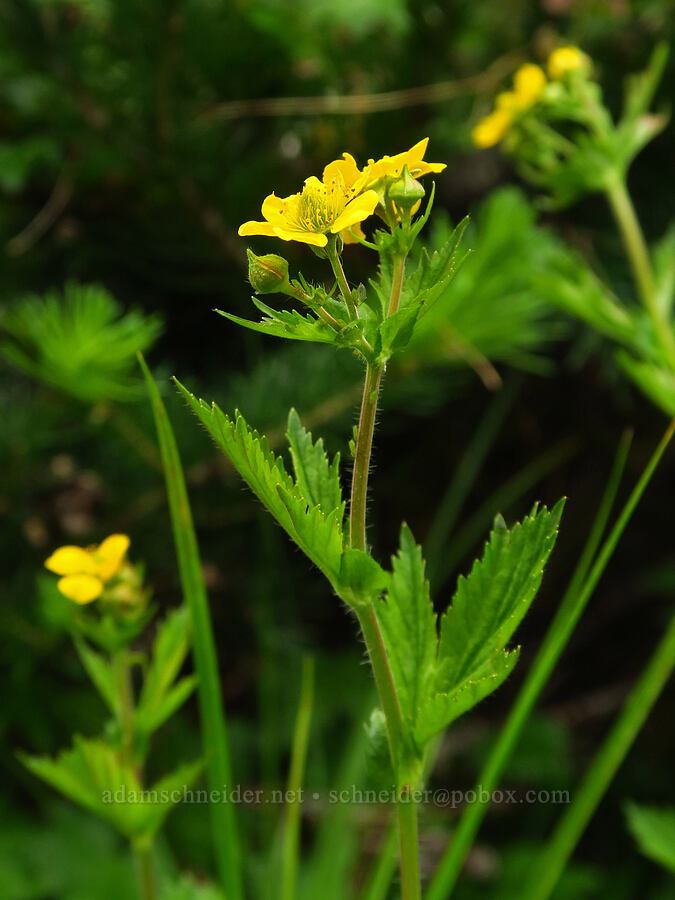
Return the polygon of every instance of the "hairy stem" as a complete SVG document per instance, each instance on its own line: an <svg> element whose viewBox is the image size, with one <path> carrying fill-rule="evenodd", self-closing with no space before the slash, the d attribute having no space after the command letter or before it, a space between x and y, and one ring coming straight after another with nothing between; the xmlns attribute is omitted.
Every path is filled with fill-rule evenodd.
<svg viewBox="0 0 675 900"><path fill-rule="evenodd" d="M371 603L366 609L358 612L358 616L374 675L382 707L385 717L393 767L396 772L399 760L399 751L402 741L402 715L386 650L374 607Z"/></svg>
<svg viewBox="0 0 675 900"><path fill-rule="evenodd" d="M383 366L369 362L367 363L354 459L350 511L350 543L353 548L365 551L367 549L366 536L367 491L374 430L380 386L383 370Z"/></svg>
<svg viewBox="0 0 675 900"><path fill-rule="evenodd" d="M366 521L368 480L379 391L384 365L368 360L367 364L355 452L350 510L350 541L352 548L367 552ZM404 746L404 731L400 707L386 649L373 603L358 612L358 616L372 666L385 719L393 768L398 777ZM397 804L401 874L403 900L420 900L416 807L411 796ZM388 316L397 311L400 301L405 262L405 257L401 256L394 259L391 291L388 308Z"/></svg>
<svg viewBox="0 0 675 900"><path fill-rule="evenodd" d="M675 334L657 301L654 276L647 246L629 193L623 177L617 175L608 180L606 194L621 235L641 301L651 318L663 350L671 367L675 369Z"/></svg>

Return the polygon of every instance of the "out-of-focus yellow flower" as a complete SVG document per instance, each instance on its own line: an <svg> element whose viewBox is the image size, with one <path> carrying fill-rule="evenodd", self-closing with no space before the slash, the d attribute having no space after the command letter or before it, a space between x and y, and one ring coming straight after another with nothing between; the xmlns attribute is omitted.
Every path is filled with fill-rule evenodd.
<svg viewBox="0 0 675 900"><path fill-rule="evenodd" d="M578 48L573 46L567 46L556 49L548 57L547 68L550 79L558 80L563 79L567 73L579 70L584 70L588 71L590 67L590 62L589 57Z"/></svg>
<svg viewBox="0 0 675 900"><path fill-rule="evenodd" d="M369 178L369 170L360 171L354 159L346 153L343 159L332 162L325 167L321 181L313 175L307 179L301 192L284 198L271 194L262 203L262 212L265 222L248 221L239 228L239 236L257 235L274 236L286 241L296 241L324 248L328 241L327 235L343 233L349 243L348 229L354 228L371 215L378 203L377 192L365 189Z"/></svg>
<svg viewBox="0 0 675 900"><path fill-rule="evenodd" d="M495 99L495 108L511 113L515 112L521 107L521 103L518 97L514 91L504 91L499 93Z"/></svg>
<svg viewBox="0 0 675 900"><path fill-rule="evenodd" d="M369 172L367 186L372 187L386 179L399 179L406 165L411 176L416 179L430 173L439 173L447 167L445 163L428 163L424 159L429 139L428 137L421 140L408 150L393 156L386 155L376 161L371 158L368 162L368 168L363 170ZM345 159L349 155L345 154Z"/></svg>
<svg viewBox="0 0 675 900"><path fill-rule="evenodd" d="M121 570L130 542L126 535L114 534L107 538L99 545L95 545L86 549L78 546L68 545L58 548L45 562L45 567L61 577L58 582L58 590L68 598L81 605L89 603L96 599L102 594L106 582L115 577Z"/></svg>
<svg viewBox="0 0 675 900"><path fill-rule="evenodd" d="M506 109L500 108L496 108L494 111L479 121L472 131L472 139L475 145L480 148L488 148L493 146L500 142L506 135L512 122L512 113Z"/></svg>
<svg viewBox="0 0 675 900"><path fill-rule="evenodd" d="M519 109L525 109L537 102L541 95L546 85L546 76L543 70L538 65L531 63L526 63L519 67L519 69L515 72L513 81L515 101Z"/></svg>

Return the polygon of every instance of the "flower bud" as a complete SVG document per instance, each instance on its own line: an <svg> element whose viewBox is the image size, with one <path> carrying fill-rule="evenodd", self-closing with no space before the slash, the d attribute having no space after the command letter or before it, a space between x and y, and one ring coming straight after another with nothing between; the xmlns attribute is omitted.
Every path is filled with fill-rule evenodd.
<svg viewBox="0 0 675 900"><path fill-rule="evenodd" d="M255 255L251 250L247 249L249 265L249 281L255 292L260 294L275 293L285 293L291 288L288 276L289 270L288 262L279 255L271 254L260 256Z"/></svg>
<svg viewBox="0 0 675 900"><path fill-rule="evenodd" d="M421 183L411 175L407 165L405 165L401 174L388 188L388 196L395 204L397 208L405 212L410 212L421 200L425 195L425 191Z"/></svg>

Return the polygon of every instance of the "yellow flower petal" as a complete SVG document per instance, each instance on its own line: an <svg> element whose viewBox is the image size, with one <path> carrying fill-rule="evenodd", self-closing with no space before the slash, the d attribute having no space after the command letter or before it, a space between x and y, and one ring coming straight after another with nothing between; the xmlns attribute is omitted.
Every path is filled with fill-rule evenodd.
<svg viewBox="0 0 675 900"><path fill-rule="evenodd" d="M44 563L45 567L56 574L64 576L82 573L96 574L98 568L92 552L77 546L67 545L57 549Z"/></svg>
<svg viewBox="0 0 675 900"><path fill-rule="evenodd" d="M392 157L386 155L377 161L369 159L370 174L367 184L372 185L384 178L398 178L406 165L413 177L417 178L432 172L439 172L446 168L446 164L438 163L427 163L423 158L427 148L429 137L419 140L410 150L398 154Z"/></svg>
<svg viewBox="0 0 675 900"><path fill-rule="evenodd" d="M539 99L546 85L546 76L543 70L537 65L530 63L521 65L514 75L514 92L518 102L524 108L532 105Z"/></svg>
<svg viewBox="0 0 675 900"><path fill-rule="evenodd" d="M359 242L358 239L365 240L366 236L359 222L354 225L341 231L340 235L345 245L350 244L355 244Z"/></svg>
<svg viewBox="0 0 675 900"><path fill-rule="evenodd" d="M262 204L261 211L264 218L269 222L279 225L279 221L283 219L284 214L288 206L298 195L292 195L288 198L284 198L271 194L266 197Z"/></svg>
<svg viewBox="0 0 675 900"><path fill-rule="evenodd" d="M588 71L590 68L590 62L589 57L578 48L573 46L568 46L555 49L548 58L547 66L548 74L551 79L558 80L564 78L567 73L582 69Z"/></svg>
<svg viewBox="0 0 675 900"><path fill-rule="evenodd" d="M344 153L343 158L334 161L326 165L323 172L323 182L327 183L333 179L337 178L341 178L346 188L352 187L361 176L361 172L353 156L348 153Z"/></svg>
<svg viewBox="0 0 675 900"><path fill-rule="evenodd" d="M480 148L487 148L493 146L498 143L504 138L508 131L512 120L511 114L503 109L496 109L490 114L479 121L472 131L472 138L475 145Z"/></svg>
<svg viewBox="0 0 675 900"><path fill-rule="evenodd" d="M514 91L503 91L496 96L494 108L511 112L517 110L521 105L518 97Z"/></svg>
<svg viewBox="0 0 675 900"><path fill-rule="evenodd" d="M370 190L359 195L349 202L343 211L333 224L330 231L335 234L349 227L365 220L368 216L372 215L378 203L378 195L376 191Z"/></svg>
<svg viewBox="0 0 675 900"><path fill-rule="evenodd" d="M275 228L275 236L285 241L294 241L320 247L325 247L328 242L326 235L322 233L294 230L287 230L280 228Z"/></svg>
<svg viewBox="0 0 675 900"><path fill-rule="evenodd" d="M98 574L103 581L107 581L118 573L122 565L126 553L129 547L130 543L128 536L121 534L115 534L106 538L99 546L94 554L98 567Z"/></svg>
<svg viewBox="0 0 675 900"><path fill-rule="evenodd" d="M83 605L91 602L101 595L103 588L103 584L101 580L95 576L88 574L73 574L60 578L57 585L60 592L69 599L81 605Z"/></svg>
<svg viewBox="0 0 675 900"><path fill-rule="evenodd" d="M274 226L267 222L248 221L240 226L237 233L241 236L275 236Z"/></svg>

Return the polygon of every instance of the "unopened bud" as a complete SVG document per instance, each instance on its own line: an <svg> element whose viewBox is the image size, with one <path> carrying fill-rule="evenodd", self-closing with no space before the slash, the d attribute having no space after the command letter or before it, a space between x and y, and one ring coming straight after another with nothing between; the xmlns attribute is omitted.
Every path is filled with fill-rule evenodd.
<svg viewBox="0 0 675 900"><path fill-rule="evenodd" d="M411 175L411 174L406 164L400 176L389 186L388 193L389 198L394 201L397 207L403 211L408 212L425 196L425 191L421 183Z"/></svg>
<svg viewBox="0 0 675 900"><path fill-rule="evenodd" d="M290 288L289 275L289 266L287 261L279 255L271 254L260 256L255 255L251 250L247 249L249 265L249 281L255 291L260 294L275 293L286 293Z"/></svg>

